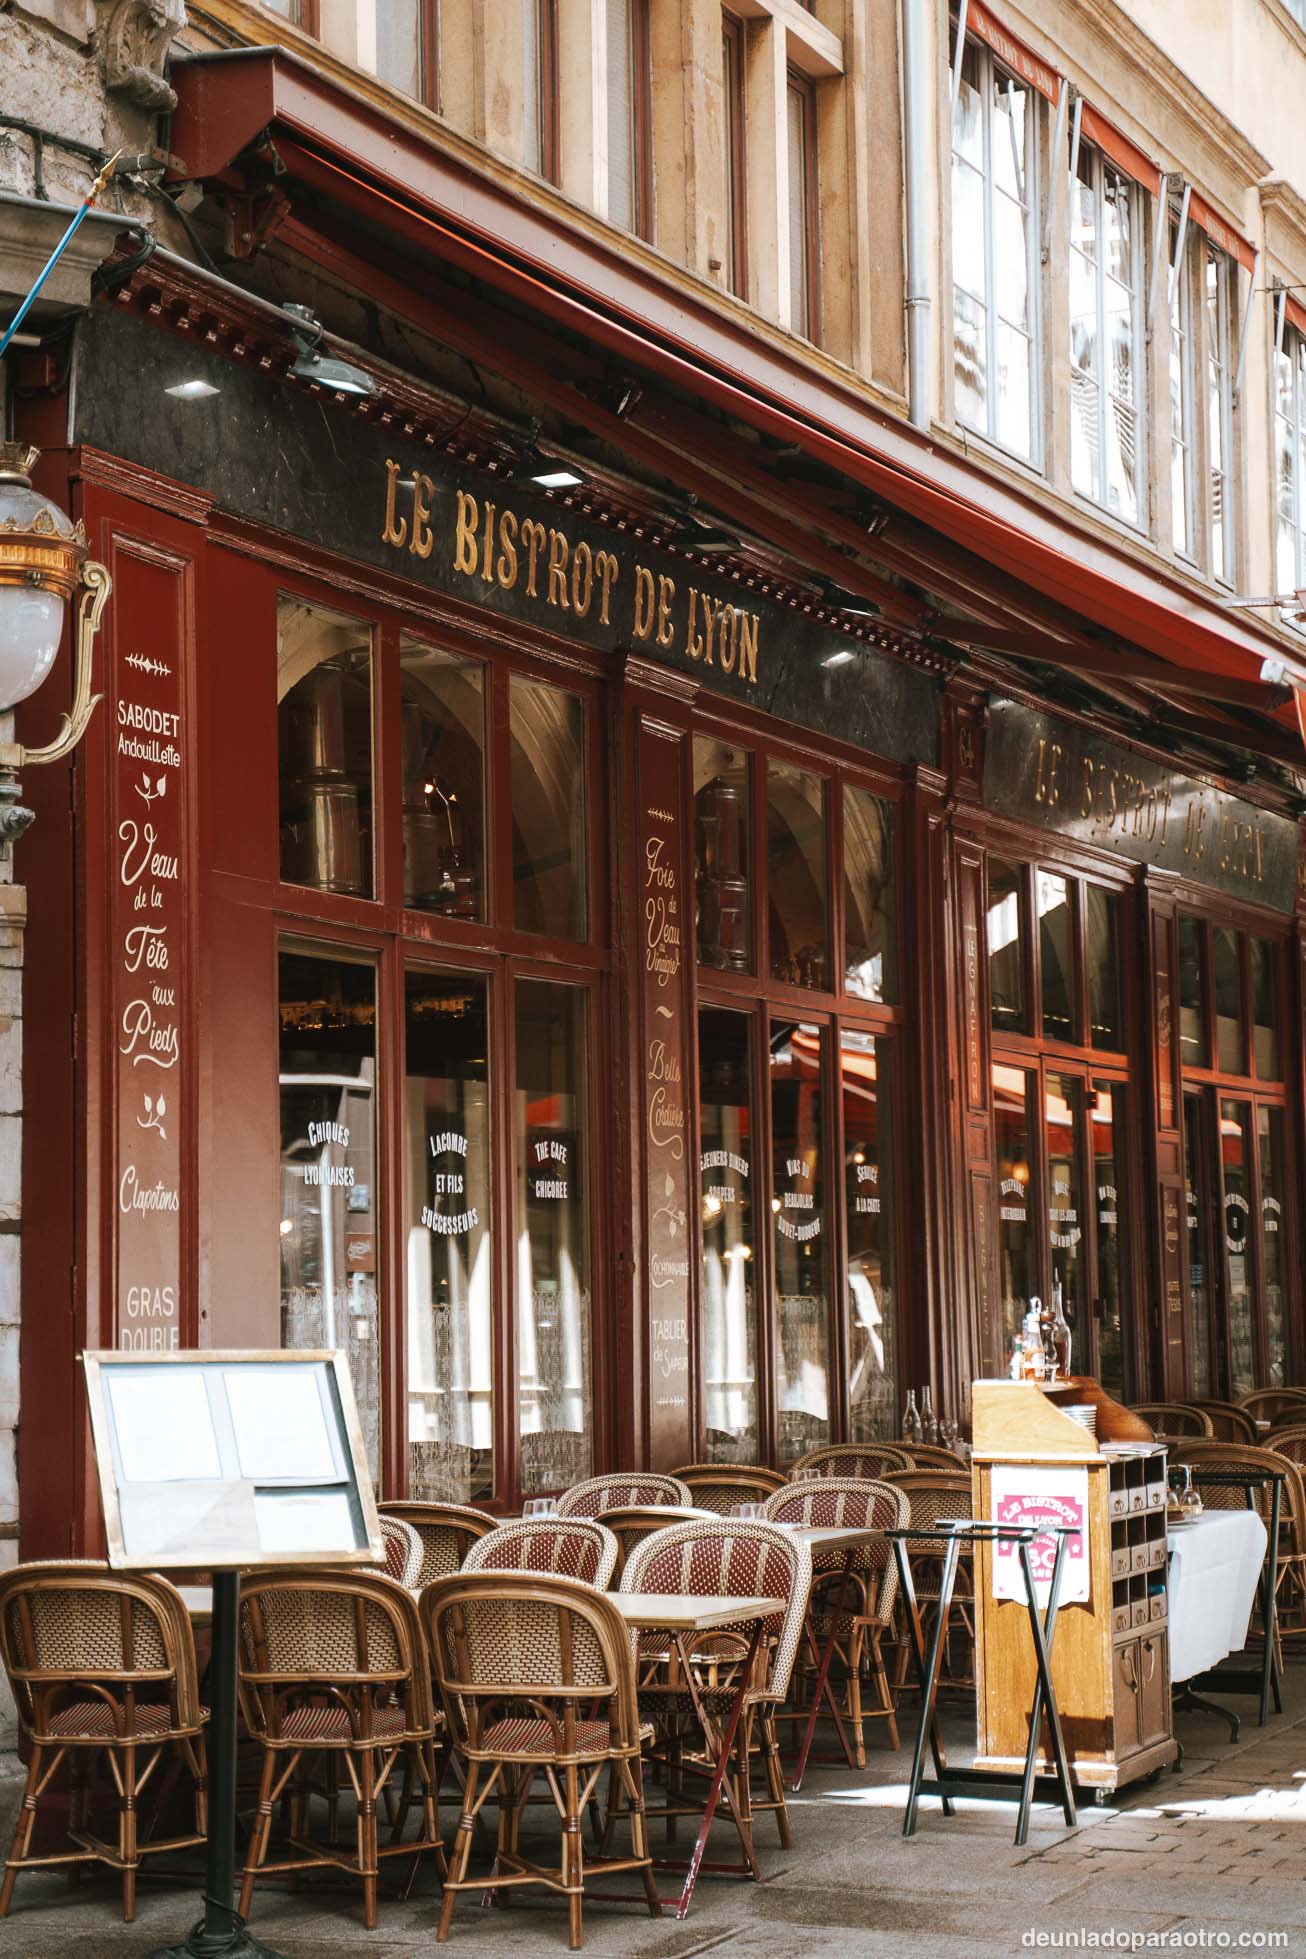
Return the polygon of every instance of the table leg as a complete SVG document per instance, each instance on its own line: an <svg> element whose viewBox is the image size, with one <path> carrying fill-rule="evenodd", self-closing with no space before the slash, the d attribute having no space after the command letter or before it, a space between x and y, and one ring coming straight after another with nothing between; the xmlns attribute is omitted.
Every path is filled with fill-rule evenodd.
<svg viewBox="0 0 1306 1959"><path fill-rule="evenodd" d="M813 1741L822 1700L828 1699L848 1766L853 1766L853 1757L835 1699L827 1684L837 1639L839 1619L844 1610L856 1555L856 1550L850 1550L845 1557L838 1596L832 1616L829 1634L819 1659L816 1683L811 1708L790 1787L793 1794L800 1791Z"/></svg>
<svg viewBox="0 0 1306 1959"><path fill-rule="evenodd" d="M711 1824L719 1801L763 1630L763 1621L757 1620L754 1626L735 1697L721 1735L720 1745L704 1808L704 1812L676 1911L677 1918L683 1920L687 1914L706 1850ZM754 1877L762 1881L749 1835L740 1827L739 1834ZM697 1693L691 1688L691 1697L698 1706ZM705 1739L710 1734L705 1725Z"/></svg>
<svg viewBox="0 0 1306 1959"><path fill-rule="evenodd" d="M1259 1714L1259 1725L1264 1726L1268 1718L1270 1697L1272 1691L1277 1714L1282 1712L1279 1672L1275 1650L1277 1639L1277 1572L1282 1483L1277 1479L1272 1486L1270 1534L1267 1556L1262 1574L1262 1614L1265 1646L1262 1667ZM1253 1493L1247 1490L1248 1507L1253 1507Z"/></svg>
<svg viewBox="0 0 1306 1959"><path fill-rule="evenodd" d="M917 1811L924 1774L924 1755L928 1739L937 1776L941 1779L946 1767L936 1730L937 1683L960 1550L960 1540L954 1537L947 1544L940 1590L939 1608L931 1642L929 1659L926 1665L918 1612L908 1564L900 1541L895 1539L900 1575L908 1606L908 1622L920 1680L921 1712L914 1753L902 1834L909 1836L915 1833ZM951 1799L943 1796L943 1814L952 1815Z"/></svg>

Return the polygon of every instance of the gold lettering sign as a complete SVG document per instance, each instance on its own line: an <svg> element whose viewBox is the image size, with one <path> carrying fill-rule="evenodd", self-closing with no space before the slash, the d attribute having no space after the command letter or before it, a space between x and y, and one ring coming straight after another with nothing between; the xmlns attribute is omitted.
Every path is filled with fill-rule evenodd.
<svg viewBox="0 0 1306 1959"><path fill-rule="evenodd" d="M381 543L406 557L429 559L446 536L451 574L474 589L514 592L540 610L543 623L565 632L564 614L610 629L619 637L683 657L748 689L758 685L760 616L636 560L624 577L621 558L608 546L533 517L522 517L511 507L462 488L443 498L431 478L418 471L405 476L401 463L387 458Z"/></svg>

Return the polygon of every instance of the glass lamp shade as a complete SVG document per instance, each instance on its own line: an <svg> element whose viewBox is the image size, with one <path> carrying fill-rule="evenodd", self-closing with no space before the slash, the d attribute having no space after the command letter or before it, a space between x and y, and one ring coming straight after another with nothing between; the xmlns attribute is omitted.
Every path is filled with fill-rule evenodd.
<svg viewBox="0 0 1306 1959"><path fill-rule="evenodd" d="M0 710L11 708L32 694L42 683L52 668L62 636L65 602L61 594L38 587L0 584Z"/></svg>

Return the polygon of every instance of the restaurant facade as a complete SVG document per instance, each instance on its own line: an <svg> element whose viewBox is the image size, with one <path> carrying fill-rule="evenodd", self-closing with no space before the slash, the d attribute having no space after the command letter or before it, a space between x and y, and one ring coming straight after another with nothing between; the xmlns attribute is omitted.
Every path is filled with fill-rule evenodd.
<svg viewBox="0 0 1306 1959"><path fill-rule="evenodd" d="M86 1347L346 1348L374 1471L384 1493L506 1507L614 1463L787 1462L821 1442L894 1435L910 1387L965 1424L971 1378L1001 1372L1029 1298L1062 1292L1076 1365L1122 1399L1228 1395L1303 1377L1303 917L1299 733L1274 712L1293 697L1241 625L1222 650L1175 624L1169 667L1153 619L1167 594L1138 600L1134 665L1111 666L1134 600L1123 577L1113 622L1067 582L1052 608L1033 517L1024 577L985 535L984 498L945 522L949 486L897 430L869 450L773 368L734 374L700 320L674 348L666 320L600 297L591 245L497 238L484 185L424 201L369 158L382 126L282 52L204 57L174 70L173 168L272 228L323 317L347 300L352 331L328 336L369 387L315 379L282 301L124 230L77 336L76 389L19 411L45 449L42 484L78 516L113 578L95 723L69 775L25 786L40 818L21 850L28 889L22 1485L24 1555L92 1550L100 1530L75 1357ZM1072 621L1107 625L1085 676L1067 656ZM422 359L398 360L392 320L421 336Z"/></svg>

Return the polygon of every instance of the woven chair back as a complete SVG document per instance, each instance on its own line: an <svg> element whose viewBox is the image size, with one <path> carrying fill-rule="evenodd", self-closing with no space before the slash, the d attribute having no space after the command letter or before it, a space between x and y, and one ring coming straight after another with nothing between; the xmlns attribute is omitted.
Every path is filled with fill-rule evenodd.
<svg viewBox="0 0 1306 1959"><path fill-rule="evenodd" d="M1259 1440L1259 1434L1254 1417L1236 1403L1206 1399L1186 1404L1201 1409L1210 1418L1214 1438L1256 1445ZM1302 1408L1299 1416L1288 1418L1306 1420L1306 1408Z"/></svg>
<svg viewBox="0 0 1306 1959"><path fill-rule="evenodd" d="M1297 1464L1306 1466L1306 1422L1300 1423L1289 1423L1271 1430L1266 1438L1266 1446Z"/></svg>
<svg viewBox="0 0 1306 1959"><path fill-rule="evenodd" d="M388 1577L410 1589L417 1588L423 1559L423 1550L421 1538L415 1529L405 1521L393 1515L381 1515L380 1524L384 1553L382 1563L375 1568Z"/></svg>
<svg viewBox="0 0 1306 1959"><path fill-rule="evenodd" d="M1281 1552L1306 1549L1306 1484L1297 1462L1271 1448L1210 1439L1203 1441L1180 1441L1170 1452L1170 1461L1193 1469L1237 1475L1244 1470L1277 1470L1285 1474L1281 1508L1281 1524L1289 1534L1287 1542L1281 1542ZM1198 1486L1204 1507L1245 1509L1247 1500L1244 1489ZM1267 1525L1271 1516L1272 1488L1264 1485L1252 1492L1256 1507Z"/></svg>
<svg viewBox="0 0 1306 1959"><path fill-rule="evenodd" d="M97 1560L25 1563L0 1576L0 1654L22 1721L32 1732L43 1734L50 1719L63 1708L91 1700L114 1710L119 1732L132 1732L132 1709L137 1702L170 1705L170 1727L194 1730L200 1725L193 1635L183 1599L167 1580L157 1575L114 1572Z"/></svg>
<svg viewBox="0 0 1306 1959"><path fill-rule="evenodd" d="M811 1450L790 1465L790 1481L817 1470L823 1478L869 1478L876 1481L889 1473L911 1468L911 1460L903 1448L890 1444L869 1443L825 1446Z"/></svg>
<svg viewBox="0 0 1306 1959"><path fill-rule="evenodd" d="M691 1506L691 1496L686 1486L675 1477L648 1472L593 1477L575 1485L559 1498L559 1514L571 1517L596 1518L609 1509L632 1506Z"/></svg>
<svg viewBox="0 0 1306 1959"><path fill-rule="evenodd" d="M1168 1438L1187 1437L1204 1440L1214 1435L1212 1419L1206 1411L1195 1404L1163 1402L1131 1403L1131 1411L1149 1424L1158 1436Z"/></svg>
<svg viewBox="0 0 1306 1959"><path fill-rule="evenodd" d="M467 1571L515 1571L552 1574L577 1579L606 1591L619 1558L617 1540L604 1524L590 1519L553 1516L507 1522L478 1540L470 1549L462 1568Z"/></svg>
<svg viewBox="0 0 1306 1959"><path fill-rule="evenodd" d="M904 1442L893 1445L897 1451L907 1457L910 1465L917 1468L937 1468L951 1472L960 1471L968 1473L966 1460L955 1451L938 1445Z"/></svg>
<svg viewBox="0 0 1306 1959"><path fill-rule="evenodd" d="M898 1528L909 1523L909 1506L905 1495L886 1481L856 1478L809 1479L788 1486L768 1500L767 1513L769 1521L819 1528ZM877 1618L888 1619L898 1588L897 1566L888 1541L858 1547L851 1570L865 1582ZM836 1549L813 1554L813 1568L819 1575L844 1569L846 1553Z"/></svg>
<svg viewBox="0 0 1306 1959"><path fill-rule="evenodd" d="M419 1589L438 1577L452 1575L462 1567L469 1549L475 1542L497 1526L498 1520L490 1514L470 1506L397 1500L377 1506L382 1517L397 1517L415 1530L421 1543L421 1562L417 1577L411 1581L413 1589Z"/></svg>
<svg viewBox="0 0 1306 1959"><path fill-rule="evenodd" d="M725 1519L705 1520L673 1524L636 1545L628 1559L621 1580L621 1591L722 1596L784 1597L787 1605L763 1626L767 1652L764 1672L750 1698L782 1702L787 1693L801 1637L811 1584L812 1564L809 1548L792 1533L768 1521Z"/></svg>
<svg viewBox="0 0 1306 1959"><path fill-rule="evenodd" d="M731 1465L691 1464L676 1470L674 1475L690 1491L690 1501L695 1507L713 1511L720 1515L729 1515L736 1505L747 1502L764 1502L777 1490L785 1486L785 1478L780 1473L759 1465Z"/></svg>
<svg viewBox="0 0 1306 1959"><path fill-rule="evenodd" d="M1267 1388L1253 1391L1238 1398L1238 1404L1254 1420L1267 1420L1273 1423L1283 1423L1292 1420L1306 1421L1306 1390L1291 1388Z"/></svg>
<svg viewBox="0 0 1306 1959"><path fill-rule="evenodd" d="M247 1725L263 1738L278 1738L289 1712L316 1703L348 1708L356 1721L374 1702L381 1687L404 1707L408 1732L430 1729L431 1706L428 1670L416 1601L408 1588L375 1570L298 1569L252 1574L243 1579L240 1605L239 1678Z"/></svg>

